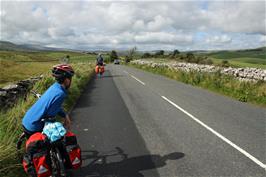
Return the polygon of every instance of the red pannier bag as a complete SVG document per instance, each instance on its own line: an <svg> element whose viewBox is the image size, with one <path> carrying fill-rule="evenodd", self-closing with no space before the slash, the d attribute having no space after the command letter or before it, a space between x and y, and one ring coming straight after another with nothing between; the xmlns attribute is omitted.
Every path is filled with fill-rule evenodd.
<svg viewBox="0 0 266 177"><path fill-rule="evenodd" d="M77 142L77 139L75 134L69 131L68 131L65 136L64 138L66 150L68 154L69 159L71 164L71 167L74 169L80 168L82 164L81 154L81 150Z"/></svg>
<svg viewBox="0 0 266 177"><path fill-rule="evenodd" d="M95 68L95 73L98 74L99 72L99 66L97 64Z"/></svg>
<svg viewBox="0 0 266 177"><path fill-rule="evenodd" d="M34 134L30 136L30 137L26 142L26 152L23 158L23 165L25 172L33 177L47 177L51 176L51 162L49 156L49 142L47 138L44 134L38 132Z"/></svg>

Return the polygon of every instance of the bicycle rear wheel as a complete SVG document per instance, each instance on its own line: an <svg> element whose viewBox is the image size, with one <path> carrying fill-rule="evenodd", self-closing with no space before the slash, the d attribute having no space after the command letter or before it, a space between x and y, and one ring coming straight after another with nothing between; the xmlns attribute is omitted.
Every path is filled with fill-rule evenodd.
<svg viewBox="0 0 266 177"><path fill-rule="evenodd" d="M51 177L67 177L66 170L64 164L64 162L59 149L57 148L55 148L51 150L51 157L53 176Z"/></svg>

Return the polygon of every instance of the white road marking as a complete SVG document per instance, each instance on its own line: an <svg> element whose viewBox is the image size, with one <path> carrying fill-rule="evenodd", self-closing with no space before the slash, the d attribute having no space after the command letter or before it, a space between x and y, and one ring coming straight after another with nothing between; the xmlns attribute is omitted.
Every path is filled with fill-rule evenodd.
<svg viewBox="0 0 266 177"><path fill-rule="evenodd" d="M146 84L134 76L130 74L130 76L139 82L143 85L144 85Z"/></svg>
<svg viewBox="0 0 266 177"><path fill-rule="evenodd" d="M191 114L189 113L185 110L170 100L164 96L160 96L164 99L178 109L187 115L195 121L217 136L224 141L236 149L250 159L258 165L266 170L266 165L261 162L256 158L250 154L246 151L241 148L225 137L207 125Z"/></svg>
<svg viewBox="0 0 266 177"><path fill-rule="evenodd" d="M124 73L129 74L127 71L123 71Z"/></svg>

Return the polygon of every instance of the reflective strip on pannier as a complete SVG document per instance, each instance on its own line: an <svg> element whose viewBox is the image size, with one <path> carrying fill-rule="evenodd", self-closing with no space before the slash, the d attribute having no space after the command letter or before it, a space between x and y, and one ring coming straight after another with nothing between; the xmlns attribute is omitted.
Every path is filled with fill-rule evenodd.
<svg viewBox="0 0 266 177"><path fill-rule="evenodd" d="M71 164L73 169L77 169L77 168L81 167L82 163L81 154L81 150L79 146L77 145L72 145L74 146L69 146L68 145L67 150Z"/></svg>
<svg viewBox="0 0 266 177"><path fill-rule="evenodd" d="M75 169L79 168L80 167L82 163L81 154L81 150L78 144L77 145L77 140L75 134L69 131L68 131L65 136L65 142L66 148L69 158L71 165L72 168Z"/></svg>

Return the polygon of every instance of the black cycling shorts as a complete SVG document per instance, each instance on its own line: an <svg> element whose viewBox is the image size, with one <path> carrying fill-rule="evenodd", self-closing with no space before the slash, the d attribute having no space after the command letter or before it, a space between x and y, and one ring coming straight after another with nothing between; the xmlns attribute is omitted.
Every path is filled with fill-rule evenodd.
<svg viewBox="0 0 266 177"><path fill-rule="evenodd" d="M41 132L42 131L38 131L34 132L27 130L22 124L23 130L27 139L32 135L37 132Z"/></svg>

